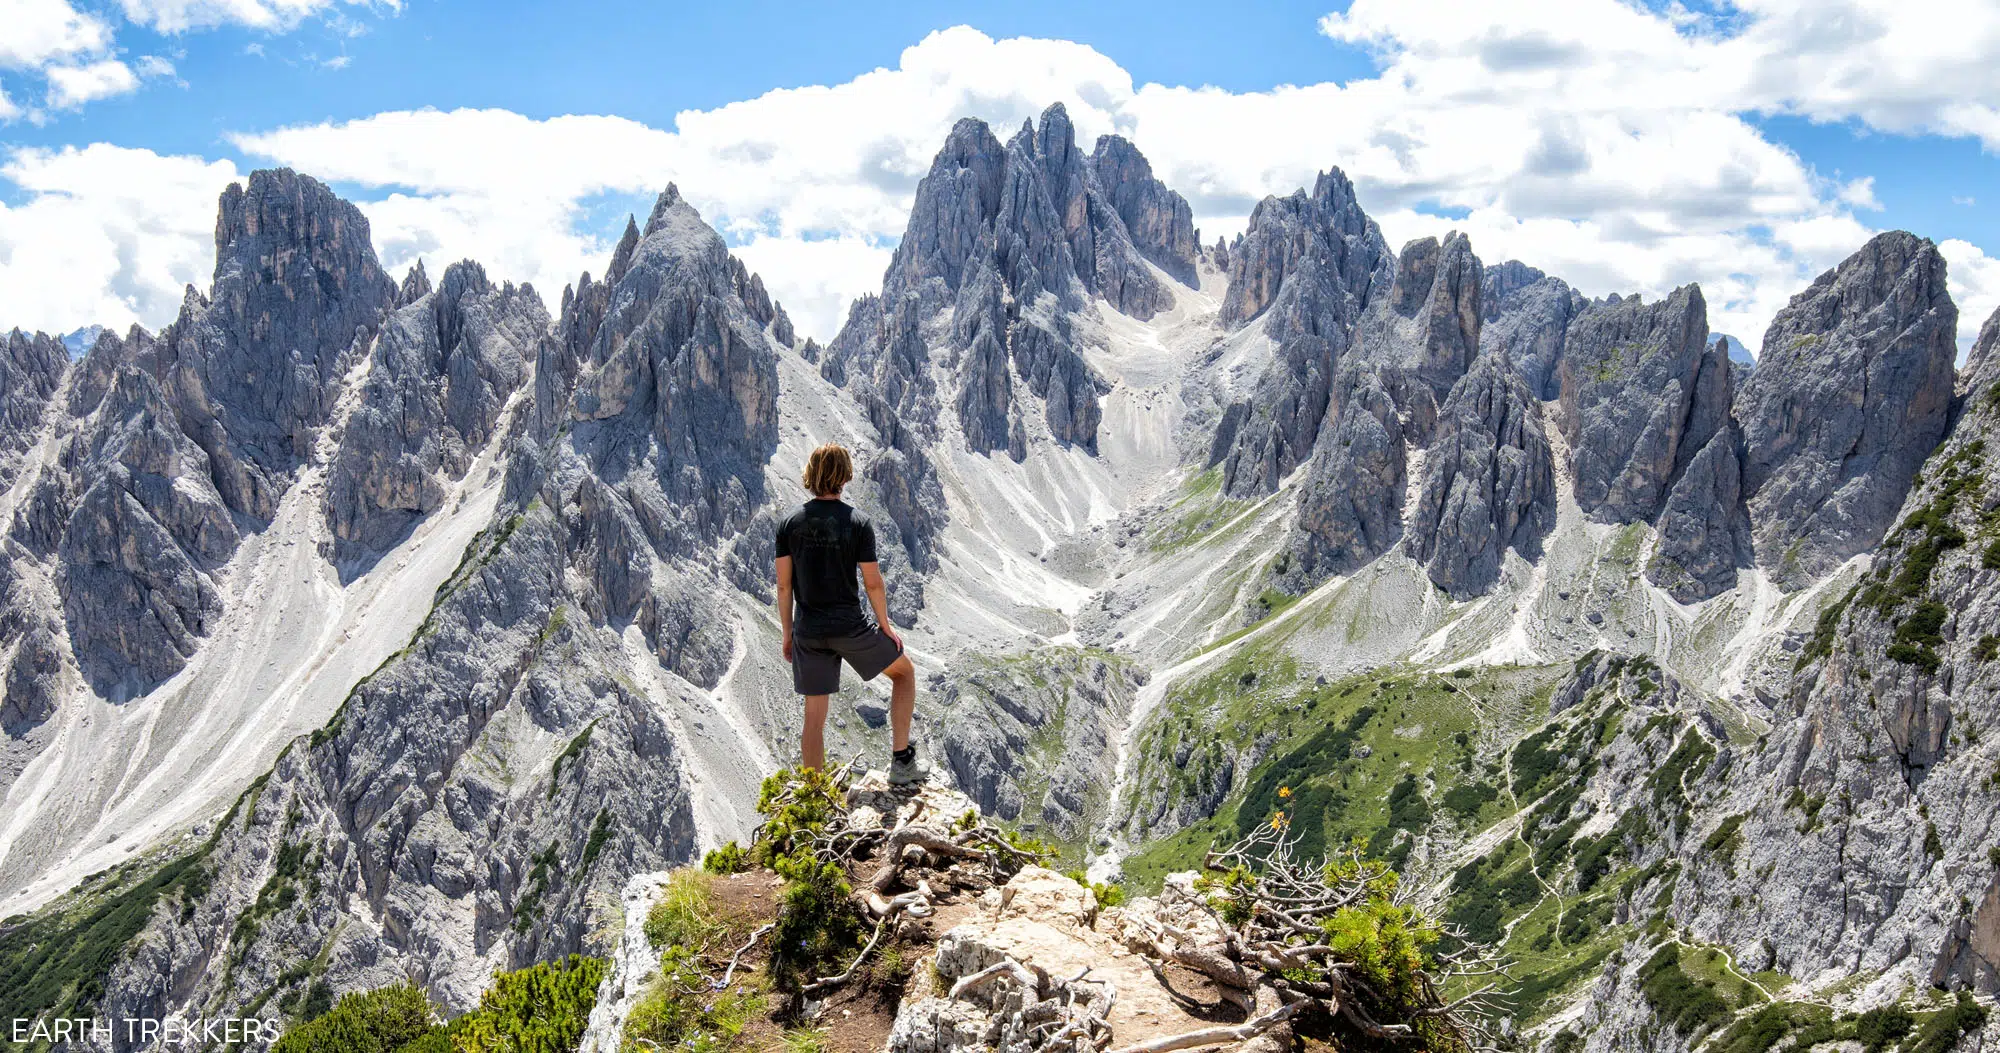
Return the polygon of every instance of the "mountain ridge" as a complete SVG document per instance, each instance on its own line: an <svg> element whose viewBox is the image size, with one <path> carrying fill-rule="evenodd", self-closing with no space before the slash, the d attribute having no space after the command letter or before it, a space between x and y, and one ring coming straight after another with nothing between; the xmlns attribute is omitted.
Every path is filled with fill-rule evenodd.
<svg viewBox="0 0 2000 1053"><path fill-rule="evenodd" d="M1454 827L1446 795L1499 778L1380 766L1392 749L1512 768L1532 737L1639 704L1672 722L1573 756L1644 780L1679 755L1692 792L1655 801L1646 831L1617 833L1602 806L1570 828L1619 859L1620 910L1658 909L1718 946L1769 937L1788 971L1863 945L1880 975L1993 990L2000 949L1942 910L1896 923L1937 947L1932 970L1856 935L1835 946L1702 898L1734 877L1643 877L1664 858L1697 875L1715 814L1766 791L1726 769L1812 770L1805 735L1868 694L1793 674L1845 660L1821 635L1846 631L1896 675L1903 758L1951 754L1952 681L1985 637L1951 619L1906 640L1930 584L1894 585L1930 544L1964 612L1984 611L1979 519L1966 500L1929 515L1943 489L1974 490L1997 315L1958 374L1941 255L1913 234L1881 234L1792 300L1747 379L1709 332L1700 291L1592 301L1525 264L1483 265L1462 233L1390 249L1337 168L1289 197L1266 199L1234 242L1201 247L1187 206L1121 137L1082 151L1059 103L1003 144L982 122L960 121L918 189L909 229L882 281L826 346L798 340L783 309L672 186L550 318L530 288L494 282L472 261L394 281L376 264L364 217L307 175L259 171L221 196L215 281L162 333L105 334L74 364L56 339L11 333L0 361L5 796L0 877L12 910L41 907L90 872L192 830L208 887L150 915L104 983L103 1009L129 1015L264 1005L302 983L287 963L309 951L320 981L346 990L419 974L443 1005L465 1008L491 971L590 948L628 879L745 834L758 783L797 730L768 605L768 536L806 450L833 439L867 450L852 498L895 530L883 562L926 687L922 717L944 772L988 814L1058 836L1107 875L1125 858L1134 872L1256 800L1274 770L1319 780L1329 832L1377 813L1324 781L1363 779L1369 800L1423 801L1426 824L1382 814L1370 844L1419 868L1464 867L1445 842L1553 836L1583 804L1481 804ZM1399 684L1408 708L1491 691L1507 696L1372 732L1306 716L1370 676ZM1586 1048L1613 1048L1654 1012L1628 970L1599 980L1606 1009ZM877 718L850 706L835 718L836 750L880 747ZM1592 658L1615 650L1653 664L1649 692ZM1607 902L1566 855L1555 872L1587 910ZM1975 832L1949 826L1938 850L1976 866ZM81 768L128 754L124 777L99 786ZM1925 895L1946 903L1962 880L1938 874ZM1900 606L1841 599L1901 588ZM1955 473L1918 470L1937 445Z"/></svg>

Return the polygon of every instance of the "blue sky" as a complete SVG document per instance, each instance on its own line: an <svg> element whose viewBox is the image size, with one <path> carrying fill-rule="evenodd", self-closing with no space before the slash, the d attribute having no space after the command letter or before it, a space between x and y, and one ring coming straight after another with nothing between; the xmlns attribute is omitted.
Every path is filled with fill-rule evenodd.
<svg viewBox="0 0 2000 1053"><path fill-rule="evenodd" d="M1394 241L1460 226L1489 261L1513 255L1569 278L1590 295L1703 283L1715 323L1756 345L1763 324L1788 295L1877 230L1903 226L1947 245L1967 335L2000 301L2000 117L1998 14L1977 0L1758 0L1700 10L1582 0L1555 14L1532 0L1284 3L920 4L552 5L454 0L24 0L52 29L0 55L0 327L169 321L183 282L204 282L215 192L231 177L276 162L320 175L363 205L391 266L472 256L556 299L566 277L598 262L626 213L674 179L816 335L829 336L847 298L875 286L914 182L952 119L969 114L1009 126L1060 98L1086 136L1113 129L1131 136L1212 233L1239 230L1252 202L1340 164Z"/></svg>

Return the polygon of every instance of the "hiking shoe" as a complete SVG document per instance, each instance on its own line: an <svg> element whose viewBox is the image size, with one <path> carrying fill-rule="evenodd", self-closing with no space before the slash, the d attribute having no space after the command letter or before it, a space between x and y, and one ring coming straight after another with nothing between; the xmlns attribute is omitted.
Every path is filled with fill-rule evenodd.
<svg viewBox="0 0 2000 1053"><path fill-rule="evenodd" d="M889 768L888 783L895 788L913 785L927 781L930 775L930 766L917 758L915 746L913 745L898 753L892 753L892 762Z"/></svg>

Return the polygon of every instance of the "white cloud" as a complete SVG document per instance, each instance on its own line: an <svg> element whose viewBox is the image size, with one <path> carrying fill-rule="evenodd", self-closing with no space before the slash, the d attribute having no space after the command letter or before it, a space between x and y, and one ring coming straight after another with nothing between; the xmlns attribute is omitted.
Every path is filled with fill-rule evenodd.
<svg viewBox="0 0 2000 1053"><path fill-rule="evenodd" d="M1960 311L1958 330L1961 352L1968 350L1983 323L2000 309L2000 260L1988 255L1978 247L1959 239L1947 239L1939 244L1940 251L1946 258L1954 300Z"/></svg>
<svg viewBox="0 0 2000 1053"><path fill-rule="evenodd" d="M341 5L378 6L400 10L400 0L118 0L128 20L169 34L232 24L273 31L289 31L308 18L337 8Z"/></svg>
<svg viewBox="0 0 2000 1053"><path fill-rule="evenodd" d="M350 56L343 54L330 57L321 61L320 65L325 68L338 71L347 67L352 61Z"/></svg>
<svg viewBox="0 0 2000 1053"><path fill-rule="evenodd" d="M7 27L0 34L0 68L33 69L55 61L96 52L108 46L112 36L110 28L103 20L75 9L65 0L0 0L0 25Z"/></svg>
<svg viewBox="0 0 2000 1053"><path fill-rule="evenodd" d="M21 111L8 95L3 86L0 86L0 123L8 122L19 116Z"/></svg>
<svg viewBox="0 0 2000 1053"><path fill-rule="evenodd" d="M64 332L92 322L123 328L136 321L156 328L176 315L186 283L206 287L212 270L214 217L219 192L240 174L231 163L95 144L84 148L14 150L0 167L0 176L20 189L21 202L12 206L0 202L0 329L16 327Z"/></svg>
<svg viewBox="0 0 2000 1053"><path fill-rule="evenodd" d="M893 247L861 237L804 238L760 235L731 250L773 290L800 332L827 341L844 320L856 286L876 290L893 254Z"/></svg>
<svg viewBox="0 0 2000 1053"><path fill-rule="evenodd" d="M128 93L137 89L140 83L138 76L122 60L105 59L84 65L50 67L45 72L49 82L48 105L56 110L77 108L88 102Z"/></svg>
<svg viewBox="0 0 2000 1053"><path fill-rule="evenodd" d="M139 58L137 62L137 71L139 75L146 78L163 77L173 77L176 71L172 62L162 57L154 55L146 55Z"/></svg>

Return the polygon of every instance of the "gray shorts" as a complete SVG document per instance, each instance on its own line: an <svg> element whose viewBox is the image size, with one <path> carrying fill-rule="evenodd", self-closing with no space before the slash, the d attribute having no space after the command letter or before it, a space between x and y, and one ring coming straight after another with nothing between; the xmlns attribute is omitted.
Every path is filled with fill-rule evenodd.
<svg viewBox="0 0 2000 1053"><path fill-rule="evenodd" d="M843 658L863 681L871 680L902 656L903 648L878 628L872 626L857 634L841 637L795 637L792 662L795 691L802 695L823 695L835 693L840 687L840 664Z"/></svg>

